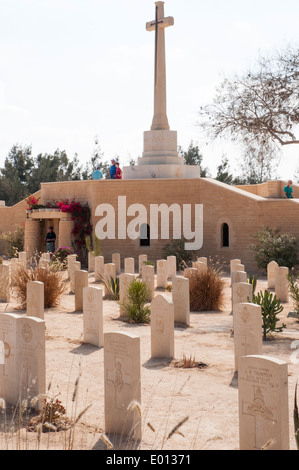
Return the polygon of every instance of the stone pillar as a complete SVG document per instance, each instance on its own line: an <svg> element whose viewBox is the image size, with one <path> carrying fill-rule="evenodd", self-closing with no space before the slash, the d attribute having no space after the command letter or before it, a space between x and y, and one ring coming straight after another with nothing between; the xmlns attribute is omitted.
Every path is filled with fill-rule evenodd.
<svg viewBox="0 0 299 470"><path fill-rule="evenodd" d="M55 249L62 247L70 247L72 246L71 241L71 237L73 226L73 221L69 220L60 220L59 223L58 241L58 245Z"/></svg>
<svg viewBox="0 0 299 470"><path fill-rule="evenodd" d="M31 219L26 219L25 224L24 245L24 249L27 255L27 260L31 258L33 256L39 251L40 241L40 222L39 220Z"/></svg>

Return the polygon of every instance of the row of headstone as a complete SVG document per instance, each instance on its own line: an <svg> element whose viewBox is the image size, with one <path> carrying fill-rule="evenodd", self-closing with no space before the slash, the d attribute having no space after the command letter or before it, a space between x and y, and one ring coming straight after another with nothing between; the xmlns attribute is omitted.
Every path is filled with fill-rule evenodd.
<svg viewBox="0 0 299 470"><path fill-rule="evenodd" d="M248 283L244 265L238 260L231 260L231 272L233 315L234 349L234 368L238 375L239 417L239 436L240 450L289 450L288 378L288 367L286 362L262 355L262 317L261 306L252 303L252 285ZM268 287L272 288L284 298L287 274L285 269L280 269L273 262L268 269Z"/></svg>
<svg viewBox="0 0 299 470"><path fill-rule="evenodd" d="M95 256L89 252L88 255L88 271L94 271L96 276L100 280L104 274L104 256ZM175 276L177 271L176 266L176 256L168 256L166 260L162 260L167 262L167 272L168 270L167 278L170 279ZM135 258L124 258L124 273L135 274ZM118 253L112 253L112 264L115 264L116 268L116 274L117 276L122 272L121 267L121 255ZM140 277L142 274L142 269L148 260L148 256L145 254L141 254L138 258L138 270ZM69 255L68 260L75 256L77 255ZM202 260L207 260L203 257ZM197 259L199 261L202 259Z"/></svg>

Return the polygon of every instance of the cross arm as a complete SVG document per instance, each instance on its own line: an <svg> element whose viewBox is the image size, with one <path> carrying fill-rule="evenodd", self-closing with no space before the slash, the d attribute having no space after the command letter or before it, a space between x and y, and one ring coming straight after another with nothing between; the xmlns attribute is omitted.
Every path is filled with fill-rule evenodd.
<svg viewBox="0 0 299 470"><path fill-rule="evenodd" d="M158 22L158 26L165 28L169 26L173 26L174 24L174 18L170 16L157 21ZM156 27L156 20L149 22L146 23L146 30L149 31L154 31Z"/></svg>

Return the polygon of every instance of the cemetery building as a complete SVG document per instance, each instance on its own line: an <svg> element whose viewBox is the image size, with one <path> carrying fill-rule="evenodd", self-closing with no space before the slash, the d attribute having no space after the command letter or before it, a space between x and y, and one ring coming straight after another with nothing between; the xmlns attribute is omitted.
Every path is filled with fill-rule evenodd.
<svg viewBox="0 0 299 470"><path fill-rule="evenodd" d="M105 263L111 263L113 253L119 253L122 258L134 258L136 263L140 254L146 254L149 261L161 259L163 247L174 238L188 239L185 231L199 237L200 257L218 257L225 262L238 257L249 273L257 270L250 245L255 242L256 233L265 227L280 228L299 238L299 199L283 200L283 189L287 182L276 180L257 185L241 186L231 186L210 178L201 178L199 166L185 165L177 150L177 131L170 130L166 108L165 30L174 24L173 17L164 17L164 2L157 1L155 20L146 24L146 30L155 32L156 40L154 83L154 114L150 130L145 131L143 152L136 166L124 167L123 180L92 180L51 183L42 183L40 190L34 195L40 198L39 203L45 206L50 203L54 206L62 200L73 200L89 206L94 236L104 215L104 207L112 208L114 220L113 236L100 241ZM44 242L48 227L52 225L57 236L56 247L71 246L74 222L70 214L57 209L41 209L27 213L27 204L25 200L11 207L0 204L0 232L12 231L16 225L25 224L25 250L29 256L46 250ZM146 232L146 238L128 233L128 226L137 216L141 206L145 212L141 218L140 231ZM151 213L154 208L159 226L154 225ZM5 243L0 240L0 253L4 253ZM299 194L299 185L294 185L294 195Z"/></svg>

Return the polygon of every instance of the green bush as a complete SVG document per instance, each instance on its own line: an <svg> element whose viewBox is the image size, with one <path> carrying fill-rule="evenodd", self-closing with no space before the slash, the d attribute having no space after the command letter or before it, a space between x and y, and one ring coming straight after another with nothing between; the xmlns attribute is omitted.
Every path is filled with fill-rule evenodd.
<svg viewBox="0 0 299 470"><path fill-rule="evenodd" d="M182 270L187 265L191 264L193 257L193 252L190 250L185 250L184 245L184 241L182 240L172 240L172 241L164 246L162 250L162 255L165 260L169 256L176 256L177 271L178 270Z"/></svg>
<svg viewBox="0 0 299 470"><path fill-rule="evenodd" d="M119 300L119 279L117 276L115 280L112 276L109 278L102 277L102 279L106 288L107 289L109 294L108 295L112 300L117 301Z"/></svg>
<svg viewBox="0 0 299 470"><path fill-rule="evenodd" d="M12 258L17 257L18 253L24 251L24 225L15 225L15 229L14 231L10 231L3 233L0 235L0 239L4 240L6 243L6 252L5 252L8 257L8 258Z"/></svg>
<svg viewBox="0 0 299 470"><path fill-rule="evenodd" d="M134 279L129 285L126 297L126 300L121 304L128 317L135 323L150 323L150 309L148 305L147 305L150 294L149 290L145 284L140 280Z"/></svg>
<svg viewBox="0 0 299 470"><path fill-rule="evenodd" d="M253 298L252 302L256 304L261 306L263 323L263 339L267 341L267 335L272 332L281 332L286 327L285 323L280 326L276 326L280 319L276 316L283 311L283 306L281 306L280 300L276 296L265 289L264 294L261 290L257 295L253 294Z"/></svg>
<svg viewBox="0 0 299 470"><path fill-rule="evenodd" d="M258 268L266 272L268 263L275 260L279 266L285 266L292 269L298 262L297 255L297 240L292 234L285 232L281 234L280 229L272 229L266 226L264 229L257 233L257 242L251 245Z"/></svg>

